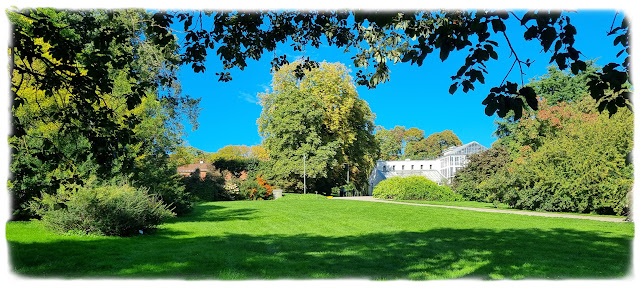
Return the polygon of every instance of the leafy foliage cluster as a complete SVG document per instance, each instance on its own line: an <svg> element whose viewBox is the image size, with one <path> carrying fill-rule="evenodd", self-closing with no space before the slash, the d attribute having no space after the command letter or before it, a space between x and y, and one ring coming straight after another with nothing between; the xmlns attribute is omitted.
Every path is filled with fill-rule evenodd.
<svg viewBox="0 0 640 288"><path fill-rule="evenodd" d="M168 162L167 156L180 142L183 116L195 120L198 101L181 95L179 83L175 78L179 60L174 35L154 34L152 15L142 10L88 11L60 11L39 8L8 12L13 26L14 41L10 49L12 60L12 115L13 133L9 139L12 155L11 170L12 176L8 184L13 200L12 210L15 219L27 219L46 215L51 223L53 215L58 215L73 223L77 217L85 217L72 210L96 204L91 213L105 213L103 222L100 215L94 215L81 221L94 221L102 234L128 234L134 225L118 223L115 206L127 201L136 207L123 208L130 217L139 217L143 227L157 225L156 220L147 223L145 219L165 219L158 205L165 205L179 215L191 209L191 199L176 174L175 167ZM54 207L45 203L37 203L45 199L58 199L62 205L46 213L34 207ZM143 210L145 196L140 191L152 195L157 207ZM126 179L131 187L111 184L115 179ZM130 192L112 197L117 189ZM84 203L94 198L101 200L92 204ZM56 223L57 228L71 226ZM66 205L64 201L73 201L74 205ZM79 187L72 189L64 189L60 187ZM124 225L130 228L117 228Z"/></svg>
<svg viewBox="0 0 640 288"><path fill-rule="evenodd" d="M197 169L187 177L182 178L182 182L185 186L185 190L192 196L194 201L222 201L233 200L232 196L228 194L224 187L224 179L219 171L209 172L201 179L200 170Z"/></svg>
<svg viewBox="0 0 640 288"><path fill-rule="evenodd" d="M352 196L356 194L358 192L352 181L348 184L342 185L331 188L331 195L336 196L342 196L341 191L345 195L347 196L352 195Z"/></svg>
<svg viewBox="0 0 640 288"><path fill-rule="evenodd" d="M210 162L217 169L221 171L227 171L238 177L244 170L245 172L256 171L260 163L269 159L268 151L259 145L250 146L242 145L228 145L212 153L203 151L193 147L178 146L175 150L175 152L169 155L169 161L178 166L184 165L192 163L196 163L201 160L206 162Z"/></svg>
<svg viewBox="0 0 640 288"><path fill-rule="evenodd" d="M35 212L42 218L42 222L47 226L59 232L69 232L115 236L129 236L138 234L140 230L147 231L154 228L164 220L175 215L168 206L161 201L157 196L149 195L145 188L136 188L124 183L114 183L104 184L88 183L82 186L78 185L61 186L55 195L49 194L43 194L43 198L31 203Z"/></svg>
<svg viewBox="0 0 640 288"><path fill-rule="evenodd" d="M269 151L270 158L260 170L271 182L289 192L303 192L303 175L306 170L307 186L310 191L328 194L331 188L345 179L347 172L357 187L365 187L369 173L378 157L378 146L373 134L374 126L373 122L374 116L366 102L359 98L345 66L341 64L321 63L318 67L308 71L302 79L295 77L295 64L283 66L279 71L273 73L272 91L260 95L263 110L258 121L259 131L263 139L263 147Z"/></svg>
<svg viewBox="0 0 640 288"><path fill-rule="evenodd" d="M423 176L410 176L406 177L395 177L384 180L377 184L373 191L373 196L377 198L397 200L416 200L439 201L457 201L462 200L461 196L453 192L452 189L446 186L441 186Z"/></svg>
<svg viewBox="0 0 640 288"><path fill-rule="evenodd" d="M177 146L172 153L168 155L169 162L176 166L176 167L193 163L197 163L201 160L208 160L209 157L207 152L201 150L194 147L188 146Z"/></svg>
<svg viewBox="0 0 640 288"><path fill-rule="evenodd" d="M441 156L444 150L449 147L462 145L462 143L455 133L449 130L431 134L426 138L423 130L413 127L407 129L402 126L397 126L392 129L388 130L383 127L379 126L376 131L375 137L380 143L381 160L392 160L411 159L415 160L424 159L431 159Z"/></svg>
<svg viewBox="0 0 640 288"><path fill-rule="evenodd" d="M455 176L453 188L468 199L504 203L514 208L534 210L610 214L624 214L628 212L628 194L631 188L633 169L629 159L633 144L633 113L625 109L612 115L605 111L599 114L594 105L596 100L577 94L567 99L566 89L558 89L550 101L544 98L539 101L539 111L525 111L520 120L507 119L498 123L498 134L500 138L492 149L469 158L470 163ZM564 82L566 87L587 87L585 81L567 75L557 78L546 78L532 82L532 87L560 87ZM554 72L547 75L558 75Z"/></svg>
<svg viewBox="0 0 640 288"><path fill-rule="evenodd" d="M243 173L248 173L258 171L260 165L263 161L256 158L247 158L231 159L219 158L212 163L215 168L220 170L224 173L230 173L235 177L239 177Z"/></svg>
<svg viewBox="0 0 640 288"><path fill-rule="evenodd" d="M268 200L273 199L273 191L274 187L269 184L264 180L263 175L256 175L258 176L247 178L240 186L240 195L242 199L255 200Z"/></svg>
<svg viewBox="0 0 640 288"><path fill-rule="evenodd" d="M520 156L513 161L520 164L511 171L515 182L514 189L504 194L504 201L513 207L535 210L583 212L594 212L606 214L624 214L627 210L628 200L627 196L632 186L632 167L627 158L632 149L633 117L629 111L622 111L610 117L606 112L601 115L595 113L595 111L583 112L564 105L549 108L549 114L545 116L546 108L538 113L542 126L548 125L559 130L548 134L537 149L523 147ZM523 121L523 126L527 125L530 121Z"/></svg>
<svg viewBox="0 0 640 288"><path fill-rule="evenodd" d="M510 155L508 150L503 146L495 146L476 154L469 155L467 165L457 172L455 179L452 184L452 188L463 196L465 199L473 201L488 202L490 203L496 200L496 192L490 193L486 190L481 188L487 186L486 182L496 175L497 172L503 168L506 164L510 162Z"/></svg>
<svg viewBox="0 0 640 288"><path fill-rule="evenodd" d="M228 145L221 148L215 153L211 153L207 156L210 161L215 162L221 159L229 160L250 159L254 159L262 161L268 160L268 151L260 145L246 146L248 145Z"/></svg>
<svg viewBox="0 0 640 288"><path fill-rule="evenodd" d="M204 63L209 50L214 50L223 62L223 71L216 73L221 81L232 80L229 70L234 68L245 69L249 59L259 60L265 52L276 51L277 44L291 41L295 50L302 51L308 46L317 48L324 43L344 49L345 53L354 51L354 65L360 69L356 74L357 84L371 88L390 80L390 63L406 62L421 66L428 55L437 52L440 59L444 62L453 51L468 51L464 63L452 78L453 82L448 91L453 95L460 87L465 93L474 89L477 82L484 84L488 71L486 63L500 59L497 48L499 39L506 42L513 60L510 71L499 85L492 88L484 101L486 115L505 117L508 112L513 112L515 118L520 118L523 108L537 109L537 93L530 87L524 86L524 66L529 66L533 61L524 58L511 43L507 28L519 25L527 29L522 36L525 40L538 42L540 47L549 57L549 63L554 63L562 70L570 69L572 75L587 70L587 62L581 59L581 53L574 45L577 28L571 24L570 12L537 10L524 12L502 11L452 11L325 11L264 11L256 12L234 11L215 13L207 11L165 13L161 12L155 15L162 22L170 23L176 18L184 24L186 42L183 63L190 63L196 72L205 71ZM616 23L615 16L608 35L613 36L613 45L621 47L617 57L624 56L619 63L609 63L600 71L590 76L587 85L591 96L598 101L599 112L607 109L612 115L619 108L630 104L630 91L623 86L629 82L629 28L626 19ZM308 57L295 65L294 71L297 78L302 78L306 72L319 64ZM275 54L271 64L276 71L289 63L286 55ZM516 66L520 72L520 85L506 79ZM213 29L207 30L202 28L207 15L211 17ZM368 72L369 67L373 67L373 72Z"/></svg>

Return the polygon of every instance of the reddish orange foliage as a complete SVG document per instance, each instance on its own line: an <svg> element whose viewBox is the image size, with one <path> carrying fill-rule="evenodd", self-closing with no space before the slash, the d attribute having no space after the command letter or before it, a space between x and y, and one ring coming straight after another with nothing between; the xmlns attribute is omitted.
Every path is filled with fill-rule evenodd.
<svg viewBox="0 0 640 288"><path fill-rule="evenodd" d="M263 175L258 175L256 178L257 184L266 189L266 193L265 193L264 197L268 197L272 195L273 186L267 184L266 180L263 179ZM251 188L251 193L250 198L253 199L256 197L257 189L253 188L252 190ZM262 200L262 198L261 198L257 200Z"/></svg>

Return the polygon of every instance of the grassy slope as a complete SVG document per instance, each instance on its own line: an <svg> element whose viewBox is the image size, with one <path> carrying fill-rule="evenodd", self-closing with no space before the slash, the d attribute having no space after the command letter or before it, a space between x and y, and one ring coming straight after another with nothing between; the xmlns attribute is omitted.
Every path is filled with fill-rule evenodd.
<svg viewBox="0 0 640 288"><path fill-rule="evenodd" d="M18 274L27 276L99 278L109 278L270 279L355 278L378 279L441 279L467 277L486 279L505 278L515 279L526 278L574 279L613 278L626 276L630 267L633 224L485 213L450 209L352 201L329 200L313 195L288 195L276 201L213 202L199 204L191 215L175 219L161 226L154 234L128 238L57 235L47 231L37 222L9 222L6 227L12 265Z"/></svg>

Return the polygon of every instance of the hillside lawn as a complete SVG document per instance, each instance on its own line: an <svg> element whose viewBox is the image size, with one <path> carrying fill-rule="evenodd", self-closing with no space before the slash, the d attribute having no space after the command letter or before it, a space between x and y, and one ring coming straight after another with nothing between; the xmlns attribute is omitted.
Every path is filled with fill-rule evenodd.
<svg viewBox="0 0 640 288"><path fill-rule="evenodd" d="M225 279L285 279L352 278L377 280L406 279L418 280L459 278L484 279L616 279L630 275L634 224L479 212L453 209L355 201L343 201L312 195L285 194L283 198L272 201L200 202L191 214L170 220L151 233L128 238L55 234L45 229L39 221L21 222L7 222L6 229L10 264L17 275L33 278L53 277L92 279L96 278Z"/></svg>

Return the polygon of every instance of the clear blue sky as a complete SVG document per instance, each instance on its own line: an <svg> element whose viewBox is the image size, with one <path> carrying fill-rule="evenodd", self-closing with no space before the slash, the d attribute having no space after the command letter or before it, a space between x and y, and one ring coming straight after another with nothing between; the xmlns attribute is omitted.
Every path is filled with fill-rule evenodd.
<svg viewBox="0 0 640 288"><path fill-rule="evenodd" d="M499 59L489 61L485 84L476 83L476 89L465 94L460 89L453 96L447 92L452 83L450 76L454 75L466 57L466 50L453 52L445 62L440 61L437 51L430 55L421 67L402 62L391 66L391 80L373 89L357 88L360 97L368 102L372 111L376 114L375 124L389 129L397 125L420 128L428 135L445 130L452 130L465 143L476 141L489 148L496 138L491 136L495 129L494 122L497 116L485 116L482 102L491 87L499 85L513 62L504 37L493 37L499 44ZM193 73L190 67L183 67L180 74L184 94L202 98L199 130L189 131L185 139L189 145L208 152L214 152L227 145L256 145L261 143L256 123L262 108L257 102L257 94L268 89L271 81L270 64L273 54L267 52L260 61L250 61L245 71L231 70L233 81L225 83L217 81L215 73L221 71L221 63L214 51L210 51L205 73ZM616 60L614 55L621 49L613 46L613 37L606 36L615 14L614 10L588 10L570 14L571 22L578 30L575 47L584 54L584 59L597 59L596 64L600 66ZM536 60L525 72L525 84L531 78L545 74L550 55L543 53L538 41L525 41L522 36L524 30L512 16L507 24L508 35L520 58ZM350 58L354 53L345 54L334 47L325 46L318 49L308 47L304 55L316 61L341 62L350 67L353 78L357 70ZM278 47L277 54L286 53L290 61L302 56L302 52L294 52L286 42ZM514 69L507 80L520 83L520 72ZM621 21L623 15L617 15L617 24Z"/></svg>

